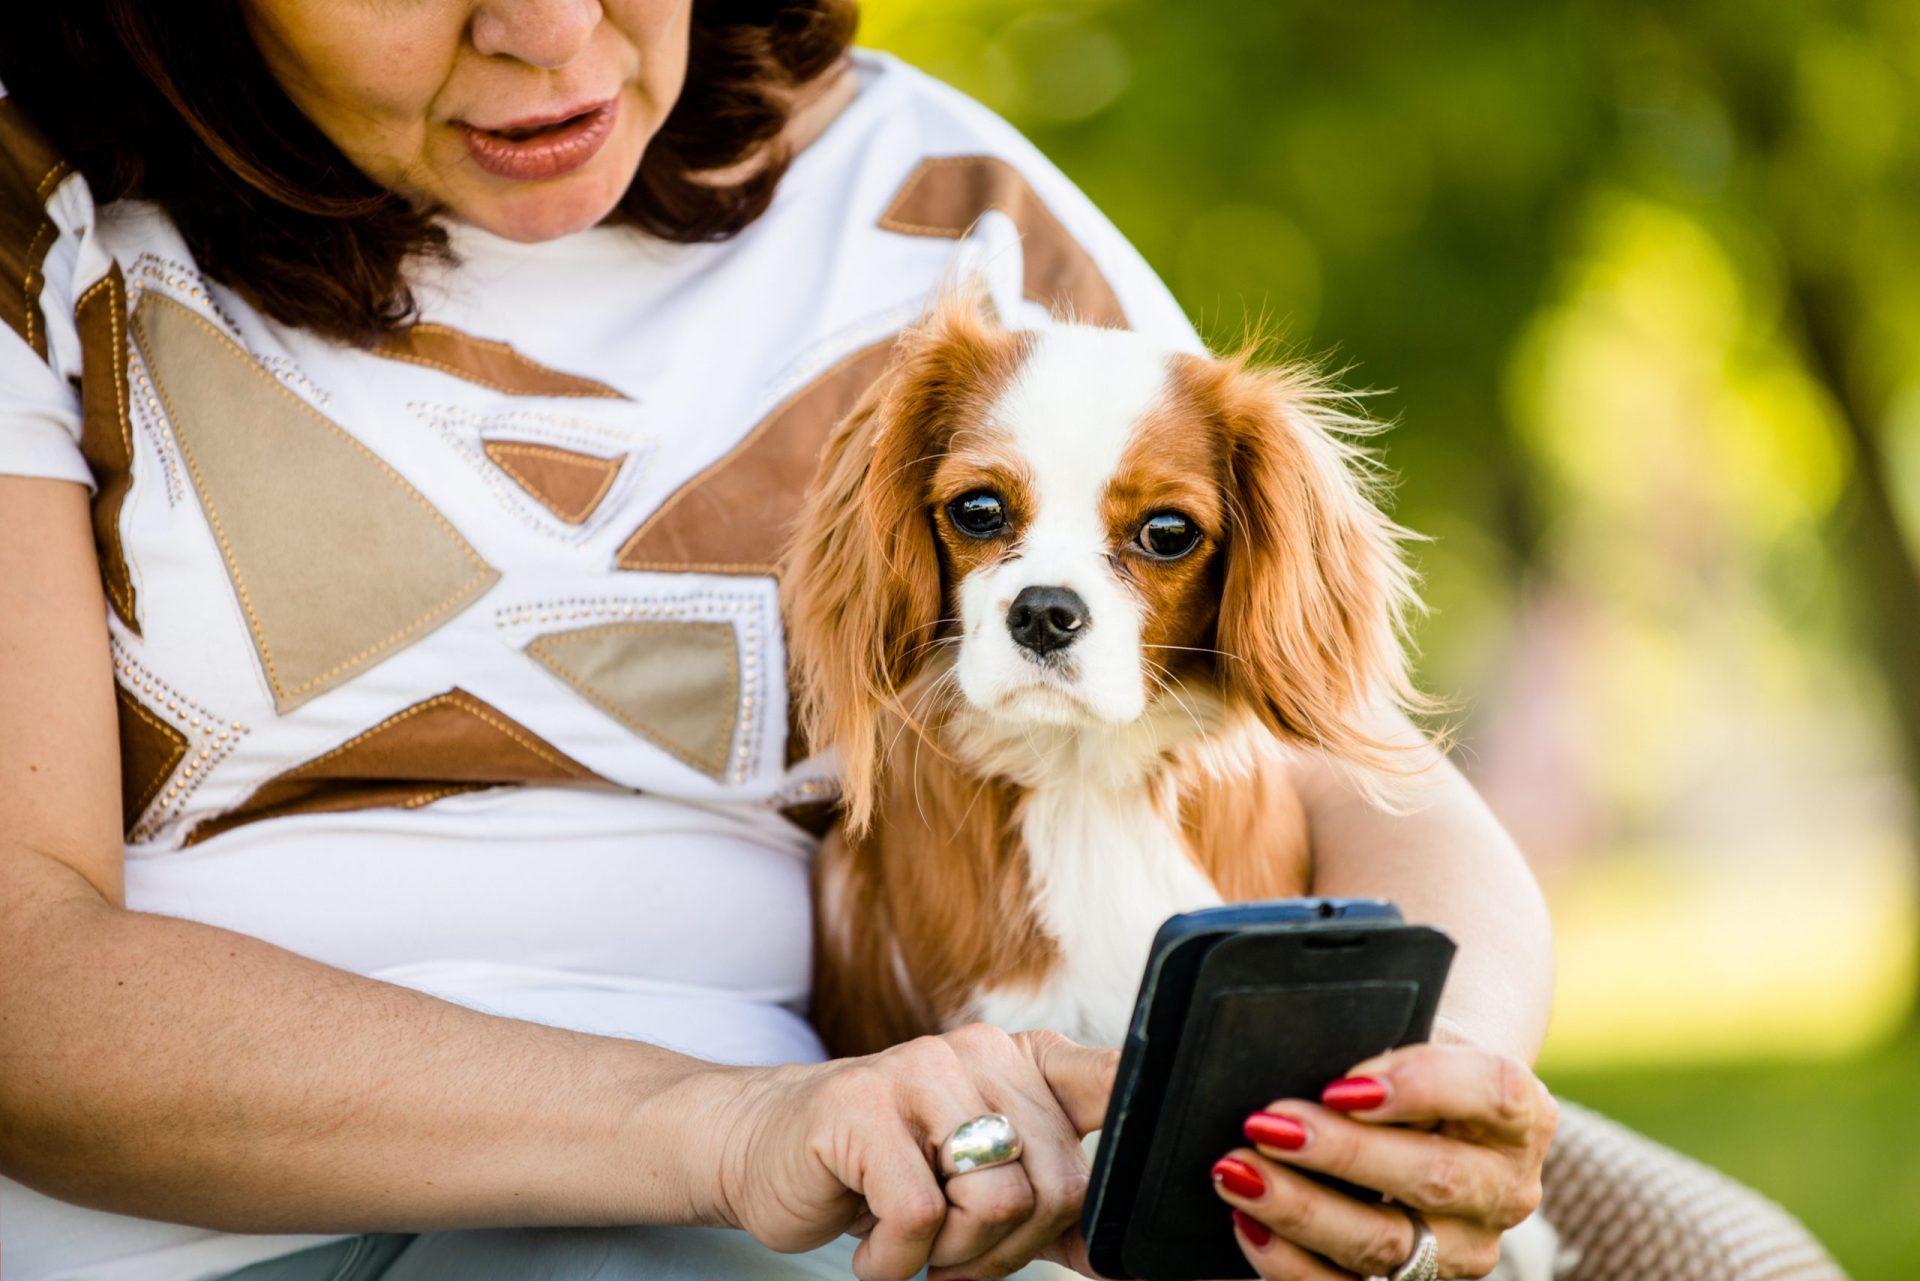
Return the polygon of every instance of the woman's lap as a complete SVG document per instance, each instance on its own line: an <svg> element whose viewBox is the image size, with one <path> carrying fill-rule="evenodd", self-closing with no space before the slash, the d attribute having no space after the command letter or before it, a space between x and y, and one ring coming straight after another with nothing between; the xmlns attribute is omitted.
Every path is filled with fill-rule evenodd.
<svg viewBox="0 0 1920 1281"><path fill-rule="evenodd" d="M363 1236L263 1262L231 1274L221 1281L587 1281L816 1281L844 1281L852 1276L851 1259L858 1241L846 1236L806 1254L784 1255L770 1251L741 1231L687 1227L635 1227L603 1229L494 1229L424 1234ZM1074 1274L1038 1263L1016 1276L1026 1281Z"/></svg>

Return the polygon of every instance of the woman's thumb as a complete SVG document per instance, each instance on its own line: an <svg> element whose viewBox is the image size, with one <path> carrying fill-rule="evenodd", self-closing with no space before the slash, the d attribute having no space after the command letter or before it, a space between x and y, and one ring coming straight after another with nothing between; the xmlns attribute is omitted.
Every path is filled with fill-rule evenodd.
<svg viewBox="0 0 1920 1281"><path fill-rule="evenodd" d="M1081 1137L1102 1127L1119 1062L1119 1050L1084 1046L1052 1030L1017 1033L1016 1039L1025 1045L1064 1112Z"/></svg>

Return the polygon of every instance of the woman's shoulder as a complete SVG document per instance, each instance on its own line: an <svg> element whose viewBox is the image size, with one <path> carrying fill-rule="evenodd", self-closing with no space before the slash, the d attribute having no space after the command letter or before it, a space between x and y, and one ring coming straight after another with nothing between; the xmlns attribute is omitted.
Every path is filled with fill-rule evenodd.
<svg viewBox="0 0 1920 1281"><path fill-rule="evenodd" d="M868 107L890 127L896 142L914 138L934 149L986 148L1027 164L1049 167L1038 151L1014 126L969 95L888 52L856 47L849 58L860 87L855 104Z"/></svg>

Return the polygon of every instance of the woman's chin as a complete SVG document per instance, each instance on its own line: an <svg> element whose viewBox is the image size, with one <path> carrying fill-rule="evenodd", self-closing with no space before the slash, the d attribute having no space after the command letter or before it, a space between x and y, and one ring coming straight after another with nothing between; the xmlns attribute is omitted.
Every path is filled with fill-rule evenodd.
<svg viewBox="0 0 1920 1281"><path fill-rule="evenodd" d="M524 243L536 243L564 237L598 225L616 209L625 185L589 181L585 174L557 182L517 185L521 190L481 193L447 202L447 211L452 217L504 239Z"/></svg>

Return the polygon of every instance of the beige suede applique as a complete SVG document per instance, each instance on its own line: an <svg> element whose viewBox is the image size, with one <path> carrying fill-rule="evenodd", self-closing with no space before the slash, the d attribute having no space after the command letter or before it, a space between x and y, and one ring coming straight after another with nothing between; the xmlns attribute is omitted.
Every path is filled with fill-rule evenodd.
<svg viewBox="0 0 1920 1281"><path fill-rule="evenodd" d="M527 644L527 652L596 706L645 739L716 780L724 778L739 713L740 680L735 631L730 622L670 621L614 624L543 634Z"/></svg>
<svg viewBox="0 0 1920 1281"><path fill-rule="evenodd" d="M178 302L148 292L133 317L135 337L217 540L278 710L283 714L346 681L448 621L489 589L498 577L452 525L392 468L273 377L213 324Z"/></svg>

